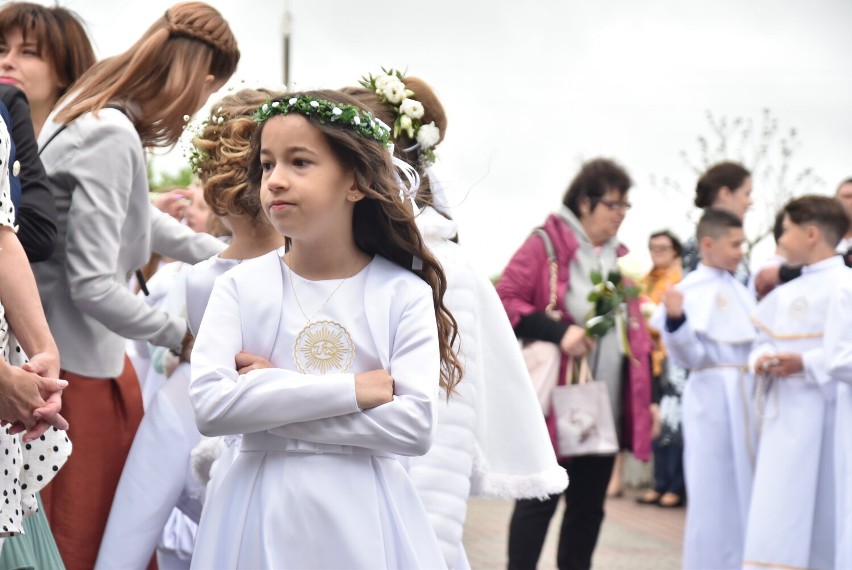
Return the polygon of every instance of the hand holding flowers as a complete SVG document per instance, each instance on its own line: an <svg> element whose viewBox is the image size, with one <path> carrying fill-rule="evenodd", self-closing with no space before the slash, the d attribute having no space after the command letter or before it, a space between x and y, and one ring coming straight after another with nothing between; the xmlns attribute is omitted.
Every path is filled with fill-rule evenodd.
<svg viewBox="0 0 852 570"><path fill-rule="evenodd" d="M615 328L621 341L624 354L631 358L632 354L627 335L627 304L629 300L638 298L640 291L640 287L632 285L626 286L619 271L613 270L608 273L605 280L600 272L594 271L590 274L593 287L587 298L593 305L586 320L585 327L586 334L593 338L601 338L611 330Z"/></svg>

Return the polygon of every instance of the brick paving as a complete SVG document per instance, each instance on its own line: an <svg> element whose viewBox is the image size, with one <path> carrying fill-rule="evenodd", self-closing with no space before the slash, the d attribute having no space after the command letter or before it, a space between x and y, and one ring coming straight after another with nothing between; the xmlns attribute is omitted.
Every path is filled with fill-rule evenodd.
<svg viewBox="0 0 852 570"><path fill-rule="evenodd" d="M606 515L593 560L593 570L680 570L681 550L685 509L664 509L636 504L634 499L640 491L628 490L623 498L609 499L606 505ZM513 503L509 501L478 499L471 499L465 528L464 543L473 570L501 569L506 567L507 530ZM558 525L561 520L562 506L552 520L539 565L539 570L555 570L556 545L558 538Z"/></svg>

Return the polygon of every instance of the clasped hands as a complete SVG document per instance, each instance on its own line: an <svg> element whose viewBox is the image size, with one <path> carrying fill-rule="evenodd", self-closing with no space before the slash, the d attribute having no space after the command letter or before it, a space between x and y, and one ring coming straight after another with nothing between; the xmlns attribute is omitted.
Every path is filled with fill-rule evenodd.
<svg viewBox="0 0 852 570"><path fill-rule="evenodd" d="M383 368L366 372L355 374L355 387L356 403L361 410L370 409L391 402L393 398L394 382L392 377ZM235 360L238 373L242 375L254 370L268 368L274 368L272 364L265 358L242 351L236 355Z"/></svg>
<svg viewBox="0 0 852 570"><path fill-rule="evenodd" d="M770 374L779 377L786 377L803 371L803 362L800 354L792 353L776 353L774 354L764 354L757 358L754 364L754 368L756 373Z"/></svg>
<svg viewBox="0 0 852 570"><path fill-rule="evenodd" d="M68 386L68 381L57 378L59 371L58 357L47 353L39 353L32 356L30 360L19 368L0 360L0 425L7 426L9 434L24 433L22 439L25 443L37 439L51 427L63 430L68 429L68 422L60 415L62 390Z"/></svg>

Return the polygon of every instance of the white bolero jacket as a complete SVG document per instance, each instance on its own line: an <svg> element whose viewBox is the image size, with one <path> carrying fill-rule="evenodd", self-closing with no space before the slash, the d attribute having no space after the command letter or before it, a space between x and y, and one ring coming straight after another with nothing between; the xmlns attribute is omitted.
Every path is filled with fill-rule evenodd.
<svg viewBox="0 0 852 570"><path fill-rule="evenodd" d="M189 392L199 431L208 436L264 432L287 440L275 449L319 453L388 453L411 456L425 454L432 444L434 410L439 391L440 357L437 327L431 288L416 275L377 255L368 267L364 304L367 320L380 363L394 379L394 399L389 403L362 412L356 404L354 373L308 375L295 371L292 360L271 362L275 368L254 370L242 376L236 370L234 357L241 350L270 359L281 325L284 291L279 250L245 262L218 278L203 318L192 354L192 377Z"/></svg>

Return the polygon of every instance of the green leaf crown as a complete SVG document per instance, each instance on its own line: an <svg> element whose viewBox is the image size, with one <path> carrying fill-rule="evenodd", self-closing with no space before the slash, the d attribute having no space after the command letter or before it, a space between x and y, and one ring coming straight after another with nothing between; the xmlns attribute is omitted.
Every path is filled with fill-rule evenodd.
<svg viewBox="0 0 852 570"><path fill-rule="evenodd" d="M253 115L255 122L261 123L276 115L285 115L296 113L316 120L322 124L330 124L347 128L366 138L374 140L389 148L392 146L390 128L370 113L356 106L342 103L337 103L307 95L295 95L265 102Z"/></svg>

